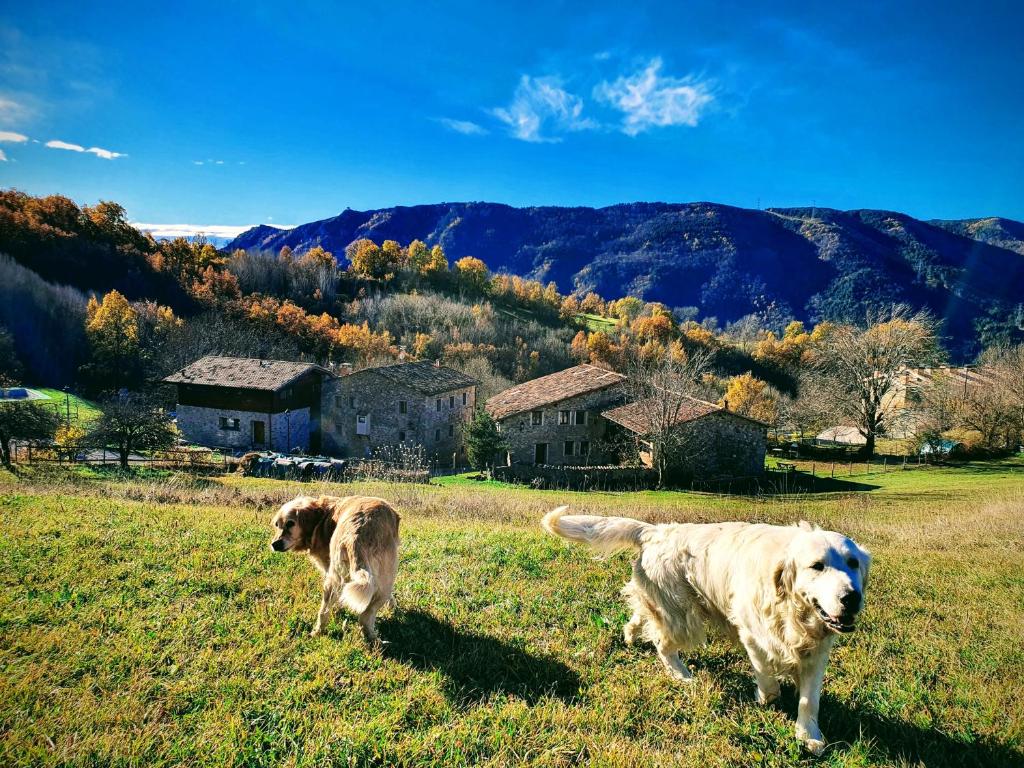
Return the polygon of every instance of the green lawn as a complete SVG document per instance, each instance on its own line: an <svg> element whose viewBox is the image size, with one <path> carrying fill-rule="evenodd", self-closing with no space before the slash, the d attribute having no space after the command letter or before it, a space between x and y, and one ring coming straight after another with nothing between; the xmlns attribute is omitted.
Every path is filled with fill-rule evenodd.
<svg viewBox="0 0 1024 768"><path fill-rule="evenodd" d="M69 402L65 400L65 393L59 389L51 388L36 388L39 392L48 395L58 408L63 417L66 413L66 406L70 404L71 421L82 423L91 421L100 415L99 407L93 402L72 394L67 395Z"/></svg>
<svg viewBox="0 0 1024 768"><path fill-rule="evenodd" d="M1024 765L1024 463L1018 460L945 469L928 468L868 476L863 491L750 497L668 492L586 494L531 490L454 477L430 486L317 486L242 477L198 478L168 472L128 481L43 467L0 480L0 765L539 765L862 766L866 765L1005 766ZM597 561L589 552L541 534L536 519L559 502L592 512L629 514L655 520L811 520L848 532L873 551L875 562L862 629L838 642L826 677L821 726L832 745L820 761L803 753L792 734L795 700L791 687L778 708L757 708L747 661L732 647L717 641L690 657L698 683L682 689L665 676L650 647L628 648L619 639L626 613L617 593L630 572L626 555ZM338 621L324 638L307 637L319 600L315 571L304 558L270 552L268 519L275 505L299 492L374 493L392 499L403 515L397 609L384 614L378 628L390 645L380 654L365 649L353 622Z"/></svg>

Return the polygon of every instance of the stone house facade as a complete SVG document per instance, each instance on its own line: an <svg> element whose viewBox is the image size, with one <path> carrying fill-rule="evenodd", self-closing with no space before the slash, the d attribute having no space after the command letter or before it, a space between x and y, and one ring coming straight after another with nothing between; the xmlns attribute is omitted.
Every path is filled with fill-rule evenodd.
<svg viewBox="0 0 1024 768"><path fill-rule="evenodd" d="M369 368L338 376L324 387L322 397L323 444L326 452L336 456L362 458L371 456L375 449L385 446L418 445L424 447L427 457L442 466L461 465L465 462L464 429L472 417L476 404L477 381L456 370L428 361L419 361Z"/></svg>
<svg viewBox="0 0 1024 768"><path fill-rule="evenodd" d="M755 478L764 472L768 424L735 413L715 404L689 397L680 397L678 402L669 406L676 408L675 416L659 423L676 433L672 435L673 457L668 466L668 472L681 478L708 480ZM664 413L662 402L650 407L649 400L629 403L605 412L604 417L637 440L639 459L644 466L651 467L655 464L654 443L646 437L653 432L651 413Z"/></svg>
<svg viewBox="0 0 1024 768"><path fill-rule="evenodd" d="M177 388L176 423L184 438L195 444L235 451L268 450L287 452L297 449L319 453L321 449L321 392L324 382L334 378L330 371L311 363L214 356L206 356L163 379Z"/></svg>
<svg viewBox="0 0 1024 768"><path fill-rule="evenodd" d="M623 402L625 376L586 363L515 386L489 399L485 407L495 420L507 446L506 465L581 465L606 463L610 455L606 439L607 423L601 414L610 407Z"/></svg>

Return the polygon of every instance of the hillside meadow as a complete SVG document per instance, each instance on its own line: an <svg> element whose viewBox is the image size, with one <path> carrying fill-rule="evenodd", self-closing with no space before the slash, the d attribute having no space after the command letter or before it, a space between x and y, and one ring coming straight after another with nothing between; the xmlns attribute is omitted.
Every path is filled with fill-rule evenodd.
<svg viewBox="0 0 1024 768"><path fill-rule="evenodd" d="M149 766L489 765L706 766L1016 766L1024 763L1024 460L853 476L848 487L829 494L751 497L669 492L583 493L533 491L453 476L429 486L313 485L254 479L143 473L127 479L103 471L29 468L0 482L0 765ZM792 732L796 701L791 685L777 707L758 708L747 661L737 650L717 640L689 658L698 682L682 689L664 674L650 647L626 648L620 636L627 613L617 594L630 570L625 554L602 560L539 531L541 513L562 502L580 511L682 521L734 519L781 522L805 519L851 534L876 558L860 630L838 642L827 673L820 720L830 747L820 760L802 751ZM270 551L268 519L276 505L297 493L376 494L392 500L403 514L398 607L384 613L378 629L389 644L381 653L365 649L355 624L340 617L324 637L308 638L320 596L315 571L304 558Z"/></svg>

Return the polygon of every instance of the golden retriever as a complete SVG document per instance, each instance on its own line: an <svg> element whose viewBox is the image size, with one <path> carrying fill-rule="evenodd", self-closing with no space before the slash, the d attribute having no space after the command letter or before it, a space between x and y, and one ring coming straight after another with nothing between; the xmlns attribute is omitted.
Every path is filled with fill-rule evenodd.
<svg viewBox="0 0 1024 768"><path fill-rule="evenodd" d="M744 648L753 666L759 704L767 704L779 696L778 676L791 677L800 691L795 735L817 755L826 747L817 721L823 674L835 636L852 631L863 603L871 555L846 536L801 522L796 527L741 523L654 525L631 519L567 514L564 506L545 515L541 526L554 535L587 543L605 553L628 548L639 552L631 579L622 591L634 613L624 628L624 640L631 645L638 637L653 643L669 675L682 682L693 678L679 657L679 651L690 651L705 641L705 625L712 626Z"/></svg>
<svg viewBox="0 0 1024 768"><path fill-rule="evenodd" d="M317 636L323 631L337 605L343 604L356 614L366 641L373 646L379 643L375 622L379 609L391 601L397 573L400 516L388 503L378 498L364 497L299 496L281 507L272 518L274 536L270 544L273 551L306 553L323 576L323 596L317 620L310 635Z"/></svg>

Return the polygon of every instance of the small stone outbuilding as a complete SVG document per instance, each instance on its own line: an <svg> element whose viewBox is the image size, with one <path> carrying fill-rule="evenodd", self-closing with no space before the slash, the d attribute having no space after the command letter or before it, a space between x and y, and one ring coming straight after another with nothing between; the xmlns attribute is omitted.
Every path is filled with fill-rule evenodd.
<svg viewBox="0 0 1024 768"><path fill-rule="evenodd" d="M636 437L639 444L639 457L642 464L650 468L655 462L653 442L645 438L657 431L653 423L673 431L674 456L668 467L670 473L683 478L710 480L753 478L760 476L764 471L767 442L767 424L736 413L715 404L691 397L679 396L666 405L665 400L654 398L632 402L604 412L602 417Z"/></svg>

